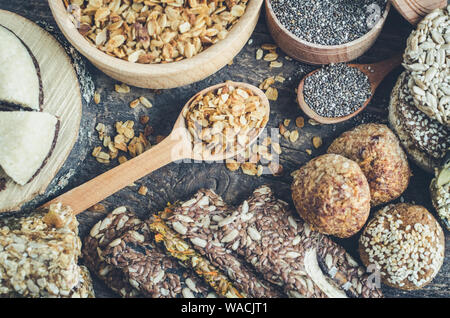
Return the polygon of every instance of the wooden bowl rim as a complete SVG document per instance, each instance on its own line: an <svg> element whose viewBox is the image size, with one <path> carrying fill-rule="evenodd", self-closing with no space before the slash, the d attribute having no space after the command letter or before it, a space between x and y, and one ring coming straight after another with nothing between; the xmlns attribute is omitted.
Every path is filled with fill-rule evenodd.
<svg viewBox="0 0 450 318"><path fill-rule="evenodd" d="M426 12L422 10L425 8L421 6L420 3L415 2L415 4L412 3L404 0L391 0L392 4L396 9L409 23L414 24L415 24L431 12L432 11ZM440 0L441 6L445 7L444 3L447 4L447 0ZM406 5L411 10L405 10ZM409 14L407 13L413 13L416 15ZM417 12L417 10L419 10L422 12Z"/></svg>
<svg viewBox="0 0 450 318"><path fill-rule="evenodd" d="M251 23L255 16L259 14L263 0L251 0L244 14L232 28L227 37L191 58L175 62L160 64L146 64L134 63L110 56L95 47L79 33L72 21L70 20L62 0L48 0L51 11L54 18L63 33L67 39L80 53L93 62L100 68L119 70L123 75L140 76L150 75L155 76L159 74L167 76L167 73L173 72L177 73L197 67L221 54L233 42L238 39L240 34L239 29L247 27Z"/></svg>
<svg viewBox="0 0 450 318"><path fill-rule="evenodd" d="M345 48L350 48L355 47L357 48L367 40L377 33L381 29L385 22L389 13L391 6L391 2L389 1L387 2L385 10L383 14L375 25L371 30L361 37L357 39L343 44L335 45L327 45L317 44L310 42L304 40L296 36L291 32L284 27L278 19L274 12L269 0L265 0L266 8L266 14L269 14L273 19L279 28L292 40L309 47L314 48L331 51L334 50L339 50ZM321 54L315 52L315 54Z"/></svg>

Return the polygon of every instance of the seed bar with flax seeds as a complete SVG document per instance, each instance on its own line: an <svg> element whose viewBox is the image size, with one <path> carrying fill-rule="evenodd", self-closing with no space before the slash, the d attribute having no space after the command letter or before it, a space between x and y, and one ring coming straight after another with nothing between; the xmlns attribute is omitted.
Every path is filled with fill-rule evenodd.
<svg viewBox="0 0 450 318"><path fill-rule="evenodd" d="M273 285L266 281L261 277L255 274L254 270L234 253L231 249L225 247L225 244L219 241L215 232L217 226L211 226L211 219L220 222L223 218L222 216L232 209L212 190L199 190L193 199L168 208L161 216L165 221L167 225L178 232L184 240L191 242L194 249L207 258L213 265L217 267L228 276L235 286L249 297L256 298L273 298L286 297L278 289L280 288Z"/></svg>

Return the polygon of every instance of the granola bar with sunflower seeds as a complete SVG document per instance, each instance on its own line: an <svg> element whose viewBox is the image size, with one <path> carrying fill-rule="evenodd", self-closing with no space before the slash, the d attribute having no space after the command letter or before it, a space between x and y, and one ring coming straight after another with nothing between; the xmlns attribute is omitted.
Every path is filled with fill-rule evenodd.
<svg viewBox="0 0 450 318"><path fill-rule="evenodd" d="M102 250L102 255L107 263L118 267L122 269L129 282L134 288L147 297L158 298L195 298L214 297L215 295L207 284L202 281L188 269L183 268L175 259L164 254L154 242L154 235L149 229L147 223L142 223L111 242Z"/></svg>
<svg viewBox="0 0 450 318"><path fill-rule="evenodd" d="M123 297L137 297L142 296L139 291L132 287L128 281L124 272L119 268L106 262L102 254L102 249L107 246L119 236L136 227L143 223L134 213L128 212L125 207L119 207L113 211L102 220L94 225L85 239L82 251L84 262L90 270L106 284L111 289Z"/></svg>
<svg viewBox="0 0 450 318"><path fill-rule="evenodd" d="M78 265L78 259L81 253L81 242L78 236L78 222L71 209L60 204L55 204L46 209L40 209L22 218L12 217L0 219L0 297L70 297L74 295L82 279L82 271ZM85 282L90 285L90 279ZM77 294L82 296L87 293Z"/></svg>
<svg viewBox="0 0 450 318"><path fill-rule="evenodd" d="M180 235L168 227L159 215L155 215L147 221L151 230L156 233L155 237L155 241L163 245L168 254L183 262L184 265L193 270L209 284L216 292L220 296L228 298L242 298L247 296L236 288L226 275L221 272L206 259L197 252L187 243L180 237Z"/></svg>
<svg viewBox="0 0 450 318"><path fill-rule="evenodd" d="M307 224L295 219L287 203L275 198L269 186L262 186L254 191L253 195L236 209L214 224L217 228L217 239L224 243L243 257L269 281L282 287L290 297L382 297L381 291L370 281L365 269L359 265L345 250L320 233L312 231Z"/></svg>
<svg viewBox="0 0 450 318"><path fill-rule="evenodd" d="M274 286L260 277L241 259L230 249L225 247L225 244L219 241L214 233L217 227L211 226L211 219L218 221L223 219L222 216L232 209L213 191L203 189L198 191L192 199L168 208L161 216L165 221L168 226L177 231L186 241L190 241L192 245L200 254L204 256L215 266L224 272L238 289L242 290L248 297L257 298L277 298L285 296Z"/></svg>

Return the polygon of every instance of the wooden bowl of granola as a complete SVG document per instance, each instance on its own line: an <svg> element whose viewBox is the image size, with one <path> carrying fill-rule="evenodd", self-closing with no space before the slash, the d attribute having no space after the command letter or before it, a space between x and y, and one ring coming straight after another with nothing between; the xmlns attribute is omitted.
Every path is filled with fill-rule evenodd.
<svg viewBox="0 0 450 318"><path fill-rule="evenodd" d="M270 0L265 0L266 19L269 30L274 40L277 44L286 54L299 61L314 65L318 65L345 62L351 61L359 57L363 54L374 44L380 33L390 10L391 4L388 0L384 12L369 32L353 41L344 44L336 45L325 45L312 43L304 40L290 32L280 21L276 15Z"/></svg>
<svg viewBox="0 0 450 318"><path fill-rule="evenodd" d="M163 28L164 34L157 31L161 24L167 25L170 14L176 15L171 11L160 15L166 15L165 19L155 19L145 23L145 28L139 22L142 17L137 16L131 32L135 36L140 36L139 42L151 33L159 36L159 42L153 36L149 36L151 41L136 46L136 51L143 50L145 54L133 52L129 49L134 44L126 41L121 33L130 26L122 20L122 15L115 13L122 0L113 0L109 6L118 5L110 10L108 18L112 23L108 26L108 30L97 31L102 35L94 36L104 51L98 48L79 32L86 32L86 22L90 19L101 19L108 13L109 7L96 12L84 13L82 8L75 6L67 7L67 0L48 0L53 15L59 27L69 42L98 68L109 76L121 82L138 87L156 89L165 89L177 87L197 82L213 74L229 63L239 52L244 46L250 37L258 20L263 0L234 0L246 9L232 9L240 12L233 12L234 16L239 16L227 33L226 37L211 45L216 36L219 40L224 34L211 26L201 38L189 38L189 44L174 42L169 27ZM177 29L181 38L182 34L190 32L189 26L184 22L179 24ZM233 14L231 9L225 13L222 7L217 9L217 15L222 14L223 20ZM194 32L203 22L198 20L209 18L201 17L192 22ZM182 51L186 52L185 59L172 58ZM148 8L143 10L140 6L145 4L137 4L139 12L146 12L151 15ZM104 42L104 37L112 35L108 42ZM160 61L153 64L143 64L149 61ZM190 14L189 19L196 18L195 14ZM198 47L211 46L203 50ZM140 59L141 63L130 62ZM200 51L195 56L192 51ZM165 41L160 50L158 46ZM105 49L108 44L112 47ZM123 42L117 47L118 42Z"/></svg>

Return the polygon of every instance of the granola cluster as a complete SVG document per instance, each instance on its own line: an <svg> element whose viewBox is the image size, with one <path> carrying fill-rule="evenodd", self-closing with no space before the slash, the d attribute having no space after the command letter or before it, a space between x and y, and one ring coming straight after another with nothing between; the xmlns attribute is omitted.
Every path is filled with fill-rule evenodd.
<svg viewBox="0 0 450 318"><path fill-rule="evenodd" d="M224 153L234 153L242 151L248 147L259 134L260 130L264 128L268 121L268 109L257 95L252 91L245 87L237 87L231 83L227 83L215 91L210 91L205 94L199 94L183 111L183 116L186 122L186 126L192 138L193 148L194 154L211 154L212 156Z"/></svg>
<svg viewBox="0 0 450 318"><path fill-rule="evenodd" d="M99 49L107 54L130 62L146 64L174 62L193 57L215 43L226 38L231 28L245 12L248 0L186 0L72 0L64 0L65 4L80 32L86 39Z"/></svg>
<svg viewBox="0 0 450 318"><path fill-rule="evenodd" d="M94 297L89 273L86 269L77 265L81 250L81 244L78 234L78 222L70 209L57 204L50 207L49 211L37 211L26 217L22 218L12 217L0 220L0 297Z"/></svg>

